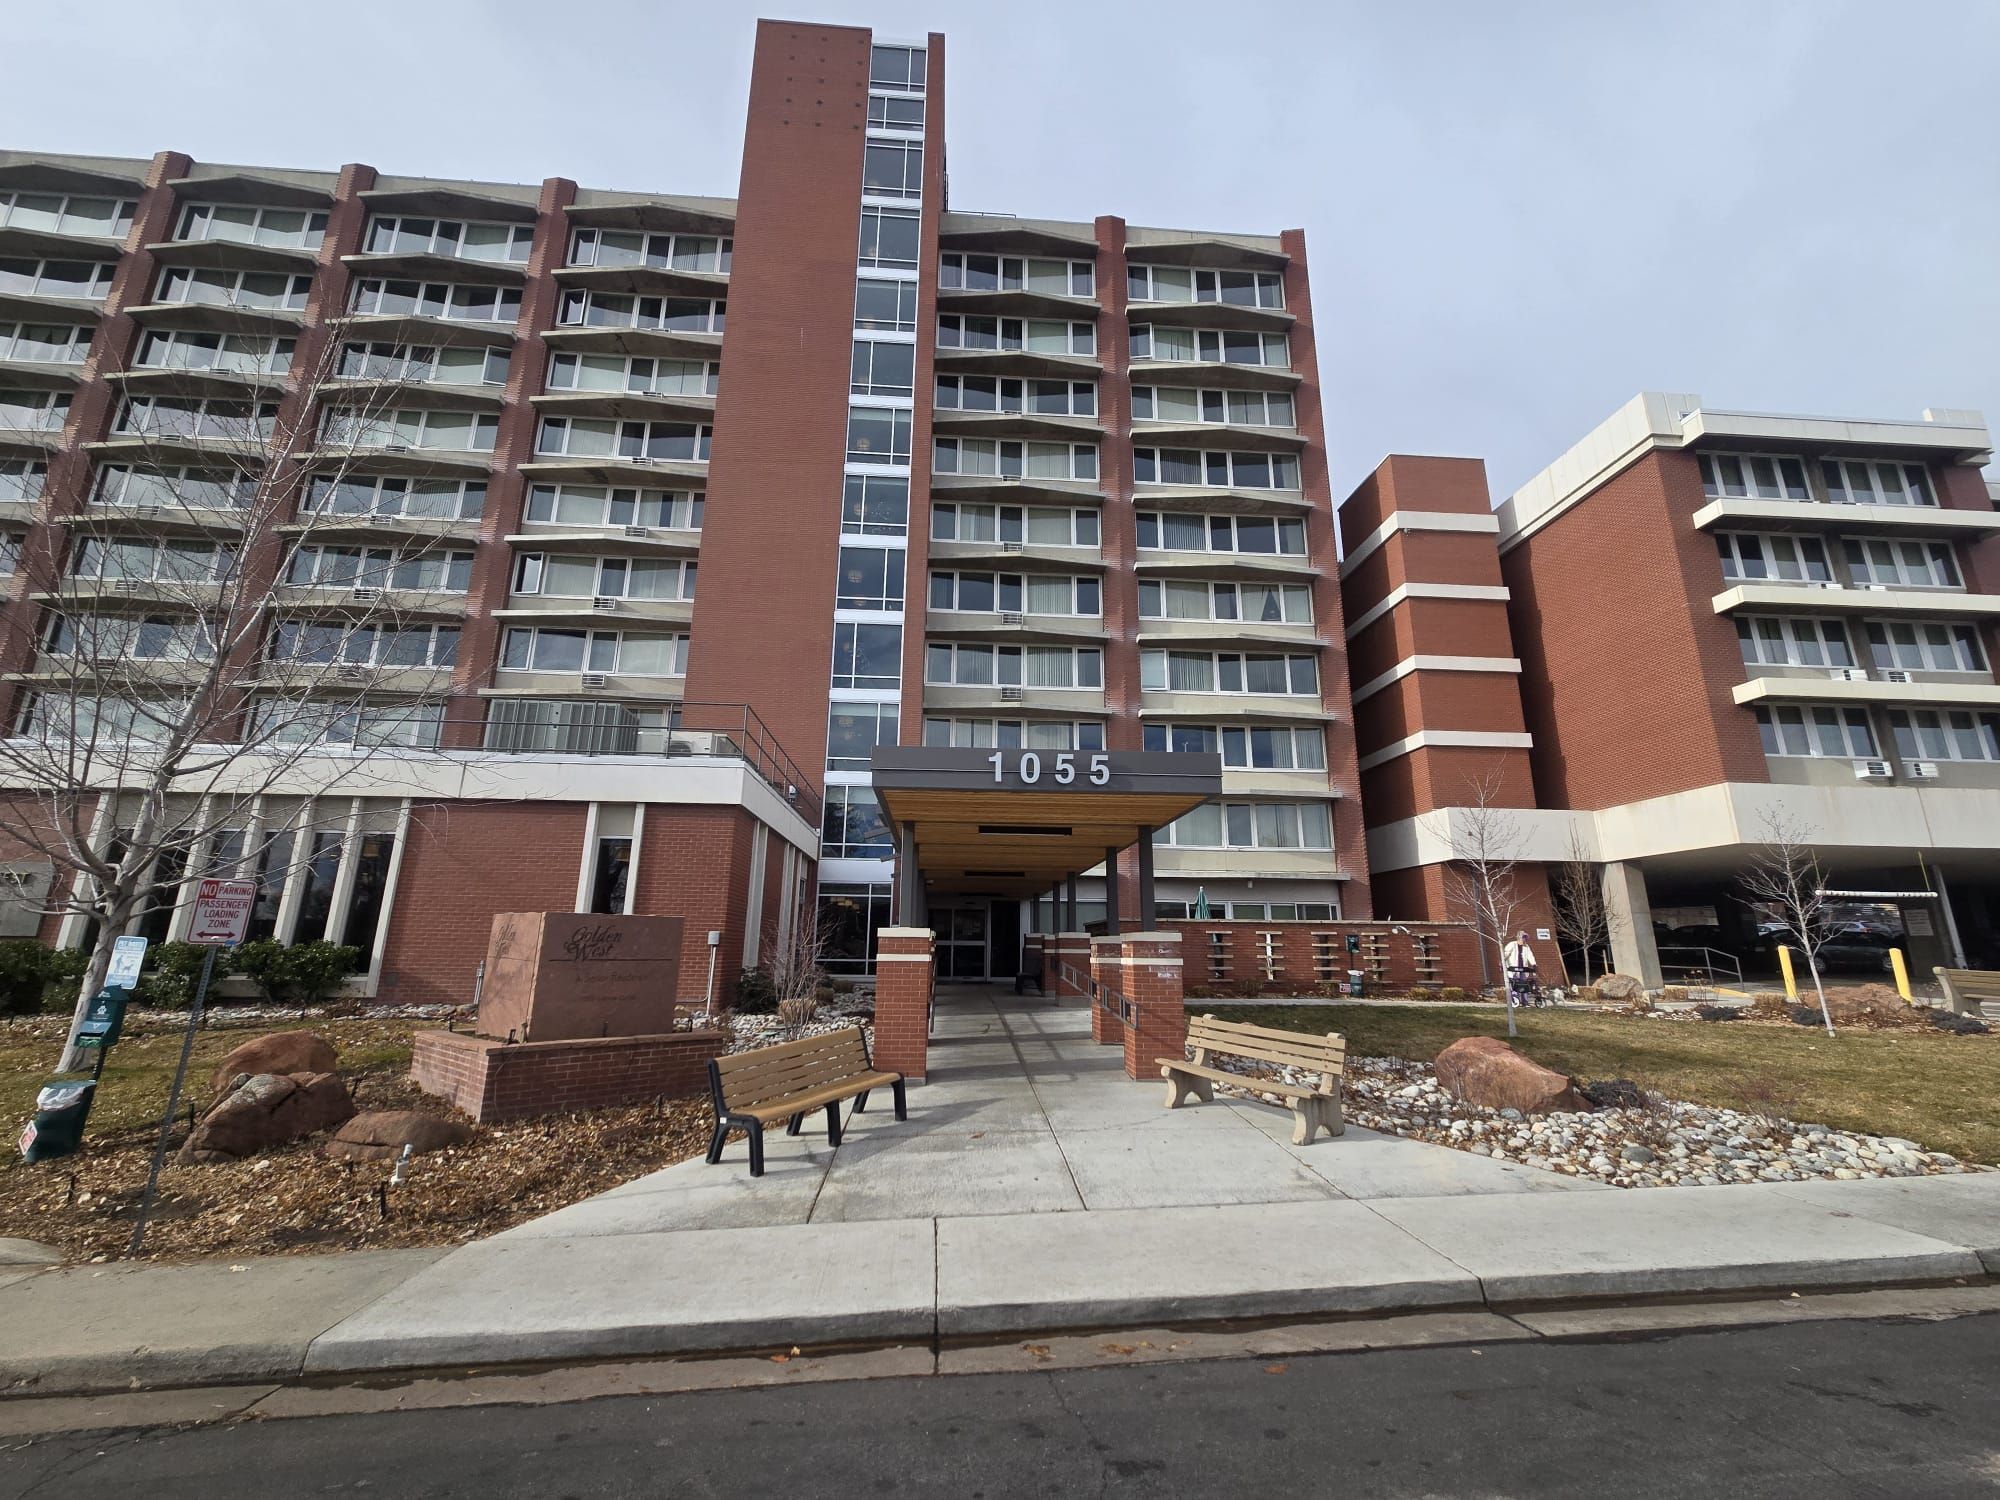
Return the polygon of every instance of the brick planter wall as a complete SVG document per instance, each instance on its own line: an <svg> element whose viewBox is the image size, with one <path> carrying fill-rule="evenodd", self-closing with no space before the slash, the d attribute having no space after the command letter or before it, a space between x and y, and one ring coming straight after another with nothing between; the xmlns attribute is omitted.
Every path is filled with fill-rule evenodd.
<svg viewBox="0 0 2000 1500"><path fill-rule="evenodd" d="M1099 1007L1092 1016L1103 1017L1117 1033L1098 1039L1122 1042L1127 1076L1140 1081L1159 1076L1159 1059L1183 1056L1186 1027L1181 966L1182 937L1176 932L1157 931L1098 938L1092 940L1092 968L1099 983L1123 999L1123 1022Z"/></svg>
<svg viewBox="0 0 2000 1500"><path fill-rule="evenodd" d="M423 1089L446 1099L483 1124L563 1111L606 1108L702 1094L708 1089L707 1062L721 1054L728 1039L719 1031L694 1031L648 1036L512 1043L435 1029L417 1032L412 1055L412 1079Z"/></svg>
<svg viewBox="0 0 2000 1500"><path fill-rule="evenodd" d="M1366 952L1351 956L1346 950L1347 936L1377 937L1386 941L1387 980L1374 988L1402 992L1419 984L1415 940L1419 934L1436 938L1438 950L1437 983L1477 992L1483 982L1477 941L1471 929L1463 925L1431 923L1171 920L1160 923L1162 929L1183 934L1184 984L1191 990L1228 991L1251 984L1272 994L1312 993L1323 982L1345 983L1347 968L1369 969ZM1319 938L1333 937L1334 971L1330 980L1321 976L1316 959ZM1547 973L1556 948L1552 941L1535 944ZM1267 973L1264 934L1274 934L1271 972ZM1219 952L1224 973L1216 974L1213 959ZM1219 946L1212 939L1217 933L1224 939Z"/></svg>
<svg viewBox="0 0 2000 1500"><path fill-rule="evenodd" d="M901 1073L906 1079L921 1080L926 1076L930 1005L935 976L934 934L926 928L883 928L879 933L872 1063L879 1069Z"/></svg>

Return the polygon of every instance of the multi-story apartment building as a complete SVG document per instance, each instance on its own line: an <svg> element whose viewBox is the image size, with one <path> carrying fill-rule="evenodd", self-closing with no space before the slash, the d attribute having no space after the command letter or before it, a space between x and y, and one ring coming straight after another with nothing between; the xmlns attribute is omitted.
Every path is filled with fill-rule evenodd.
<svg viewBox="0 0 2000 1500"><path fill-rule="evenodd" d="M846 970L867 970L873 930L891 921L892 845L867 770L879 744L1219 752L1225 797L1155 835L1160 909L1273 919L1370 914L1304 235L1217 233L955 211L946 202L943 38L896 42L856 28L760 22L737 198L589 189L561 177L533 186L199 163L169 150L148 161L0 152L0 564L12 573L0 634L0 710L9 734L50 736L76 715L78 639L110 640L136 669L88 697L91 726L143 738L175 681L221 650L185 588L248 587L270 620L228 663L246 735L284 698L289 763L237 829L176 854L175 877L239 869L265 885L258 930L284 940L337 936L364 949L371 992L416 1000L466 992L494 910L581 909L685 915L684 991L754 963L815 894ZM932 903L946 974L1010 974L1022 933L1056 915L1015 892L956 889ZM170 882L132 921L156 940L180 932L188 901ZM1115 882L1133 902L1136 855L1083 881L1082 916L1101 914ZM104 784L92 836L114 843L130 813ZM44 931L75 943L91 924L76 914Z"/></svg>
<svg viewBox="0 0 2000 1500"><path fill-rule="evenodd" d="M1920 422L1774 416L1712 409L1690 395L1645 393L1493 510L1477 460L1390 458L1341 507L1360 761L1378 910L1395 915L1445 915L1448 870L1464 861L1483 791L1519 860L1525 925L1549 926L1545 869L1573 860L1601 867L1618 967L1656 983L1680 970L1768 966L1771 948L1738 877L1775 832L1790 832L1818 855L1831 896L1854 930L1839 941L1841 967L1878 971L1887 938L1906 946L1912 965L2000 962L2000 634L2000 512L1982 471L1993 445L1979 413L1933 409Z"/></svg>

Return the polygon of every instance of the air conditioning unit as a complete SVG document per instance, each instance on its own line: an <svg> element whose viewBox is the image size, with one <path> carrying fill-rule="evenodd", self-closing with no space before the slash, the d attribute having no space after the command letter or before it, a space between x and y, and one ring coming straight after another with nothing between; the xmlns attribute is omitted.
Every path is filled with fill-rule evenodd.
<svg viewBox="0 0 2000 1500"><path fill-rule="evenodd" d="M587 690L604 690L608 685L608 675L603 673L587 672L581 675L581 687Z"/></svg>
<svg viewBox="0 0 2000 1500"><path fill-rule="evenodd" d="M134 516L144 519L156 519L163 513L163 507L158 504L142 504L133 507Z"/></svg>
<svg viewBox="0 0 2000 1500"><path fill-rule="evenodd" d="M129 577L120 577L110 581L112 592L127 594L138 593L143 591L148 581L141 579Z"/></svg>
<svg viewBox="0 0 2000 1500"><path fill-rule="evenodd" d="M390 453L408 453L410 450L409 445L401 443L384 444L384 451Z"/></svg>
<svg viewBox="0 0 2000 1500"><path fill-rule="evenodd" d="M1911 780L1938 780L1939 774L1937 763L1928 761L1914 761L1906 763L1905 770Z"/></svg>
<svg viewBox="0 0 2000 1500"><path fill-rule="evenodd" d="M1003 686L1000 690L1001 699L1005 702L1019 702L1023 700L1023 689L1018 686Z"/></svg>
<svg viewBox="0 0 2000 1500"><path fill-rule="evenodd" d="M1869 680L1866 669L1854 668L1838 668L1829 670L1829 678L1835 681L1858 682L1865 682Z"/></svg>
<svg viewBox="0 0 2000 1500"><path fill-rule="evenodd" d="M653 460L650 456L636 455L629 458L629 462L636 466L645 467L649 467L653 464Z"/></svg>
<svg viewBox="0 0 2000 1500"><path fill-rule="evenodd" d="M384 591L378 586L357 586L352 587L351 596L356 603L371 603L379 601Z"/></svg>
<svg viewBox="0 0 2000 1500"><path fill-rule="evenodd" d="M339 680L354 681L365 680L367 673L363 666L348 664L336 666L335 675Z"/></svg>
<svg viewBox="0 0 2000 1500"><path fill-rule="evenodd" d="M636 539L649 539L651 535L651 528L641 525L627 525L623 527L623 532L626 537Z"/></svg>
<svg viewBox="0 0 2000 1500"><path fill-rule="evenodd" d="M1914 681L1913 674L1909 670L1894 669L1883 671L1883 681L1891 683L1910 683Z"/></svg>
<svg viewBox="0 0 2000 1500"><path fill-rule="evenodd" d="M1025 548L1025 543L1020 541L1004 541L1001 545L1003 551L1011 553L1022 553Z"/></svg>
<svg viewBox="0 0 2000 1500"><path fill-rule="evenodd" d="M592 609L597 612L612 612L617 610L621 601L617 598L612 596L594 596L592 602Z"/></svg>
<svg viewBox="0 0 2000 1500"><path fill-rule="evenodd" d="M999 620L1002 625L1023 625L1025 617L1024 613L1019 611L1000 611Z"/></svg>
<svg viewBox="0 0 2000 1500"><path fill-rule="evenodd" d="M1886 781L1894 778L1893 767L1885 760L1863 760L1855 762L1855 772L1857 779L1864 780Z"/></svg>

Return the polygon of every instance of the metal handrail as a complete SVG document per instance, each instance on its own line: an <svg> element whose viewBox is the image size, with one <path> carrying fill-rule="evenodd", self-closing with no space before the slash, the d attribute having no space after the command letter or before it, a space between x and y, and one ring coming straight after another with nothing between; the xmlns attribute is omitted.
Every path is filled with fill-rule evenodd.
<svg viewBox="0 0 2000 1500"><path fill-rule="evenodd" d="M1661 959L1661 971L1664 979L1669 969L1690 979L1697 979L1704 984L1714 984L1721 975L1732 976L1738 988L1744 985L1744 975L1740 960L1730 954L1699 945L1672 945L1656 949ZM1703 956L1701 962L1684 964L1664 962L1668 953L1698 954Z"/></svg>

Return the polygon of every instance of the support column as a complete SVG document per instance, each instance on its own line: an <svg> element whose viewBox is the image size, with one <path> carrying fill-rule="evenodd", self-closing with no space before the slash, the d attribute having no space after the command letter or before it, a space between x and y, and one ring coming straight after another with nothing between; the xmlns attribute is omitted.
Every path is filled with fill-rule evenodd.
<svg viewBox="0 0 2000 1500"><path fill-rule="evenodd" d="M1660 988L1663 982L1644 872L1635 862L1614 862L1604 865L1601 887L1610 929L1611 951L1616 972L1636 978L1649 989Z"/></svg>
<svg viewBox="0 0 2000 1500"><path fill-rule="evenodd" d="M1107 911L1106 920L1106 935L1117 935L1120 931L1120 915L1116 875L1118 850L1107 849L1105 858ZM1142 928L1149 925L1149 918L1142 916L1139 922Z"/></svg>
<svg viewBox="0 0 2000 1500"><path fill-rule="evenodd" d="M1063 928L1065 932L1076 932L1082 928L1078 913L1078 878L1074 873L1067 877L1065 884L1066 907Z"/></svg>
<svg viewBox="0 0 2000 1500"><path fill-rule="evenodd" d="M1121 1033L1126 1074L1137 1081L1159 1077L1159 1059L1182 1057L1186 1034L1179 933L1146 931L1096 939L1092 945L1093 970L1117 1009L1115 1014L1099 1009L1092 1014L1105 1016Z"/></svg>
<svg viewBox="0 0 2000 1500"><path fill-rule="evenodd" d="M1151 930L1156 923L1153 828L1143 827L1139 830L1138 851L1138 903L1136 921L1138 929L1143 932Z"/></svg>
<svg viewBox="0 0 2000 1500"><path fill-rule="evenodd" d="M906 927L881 928L878 933L877 976L872 1060L878 1068L903 1074L908 1079L920 1081L926 1077L930 1009L935 979L934 934L927 928Z"/></svg>

